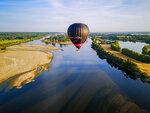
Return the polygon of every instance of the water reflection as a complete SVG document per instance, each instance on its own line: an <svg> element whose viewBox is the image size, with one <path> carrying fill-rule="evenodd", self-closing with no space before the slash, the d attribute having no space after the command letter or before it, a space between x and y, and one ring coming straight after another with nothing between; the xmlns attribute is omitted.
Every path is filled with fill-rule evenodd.
<svg viewBox="0 0 150 113"><path fill-rule="evenodd" d="M66 46L68 46L68 44L59 44L59 47L62 48Z"/></svg>
<svg viewBox="0 0 150 113"><path fill-rule="evenodd" d="M33 95L31 91L21 95L14 100L12 100L6 104L0 107L2 112L4 111L11 112L12 108L15 113L19 112L28 113L92 113L90 112L95 113L99 112L104 113L125 113L129 111L128 113L138 112L141 113L148 113L147 111L142 109L131 100L126 97L126 96L117 86L110 78L106 73L101 70L93 70L95 71L89 69L78 72L78 71L79 70L74 68L61 75L61 77L58 76L51 79L42 84L42 87L46 86L46 89L42 88L41 89L41 84L31 89L35 91ZM22 99L25 95L29 95L23 103L20 103ZM29 104L32 103L32 105ZM16 104L11 104L14 103Z"/></svg>
<svg viewBox="0 0 150 113"><path fill-rule="evenodd" d="M47 45L51 45L55 47L57 46L57 47L61 48L65 47L69 45L73 45L71 44L64 44L54 43L42 42L45 43Z"/></svg>
<svg viewBox="0 0 150 113"><path fill-rule="evenodd" d="M134 72L129 71L124 68L123 68L109 60L110 59L107 59L101 54L96 54L98 55L100 59L106 59L106 60L109 65L110 63L111 68L112 67L118 68L116 69L123 71L121 72L125 74L124 75L128 78L129 77L134 80L137 80L135 79L140 78L142 82L145 82L150 83L150 77L148 76L146 76L134 73ZM93 50L94 50L94 49L93 48Z"/></svg>
<svg viewBox="0 0 150 113"><path fill-rule="evenodd" d="M25 85L31 82L32 82L36 81L34 79L44 71L47 70L49 70L51 66L46 64L47 65L42 65L35 69L21 74L19 75L17 75L11 79L9 79L9 80L4 82L4 83L1 84L2 87L0 89L3 90L5 89L5 92L8 91L14 87L19 88L21 88ZM7 84L7 86L4 86L4 84Z"/></svg>

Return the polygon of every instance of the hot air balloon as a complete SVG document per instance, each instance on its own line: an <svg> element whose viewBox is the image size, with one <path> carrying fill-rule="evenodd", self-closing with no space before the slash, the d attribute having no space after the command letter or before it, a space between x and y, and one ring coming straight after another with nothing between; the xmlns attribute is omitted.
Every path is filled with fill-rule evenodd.
<svg viewBox="0 0 150 113"><path fill-rule="evenodd" d="M67 32L68 36L72 42L76 47L77 49L78 47L78 52L79 50L83 44L86 40L89 34L89 30L88 26L82 23L75 23L71 25L70 25Z"/></svg>

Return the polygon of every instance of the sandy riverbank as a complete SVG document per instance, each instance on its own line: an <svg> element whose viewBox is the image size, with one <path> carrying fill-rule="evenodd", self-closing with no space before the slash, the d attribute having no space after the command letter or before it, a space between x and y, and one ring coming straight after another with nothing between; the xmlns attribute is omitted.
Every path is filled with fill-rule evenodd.
<svg viewBox="0 0 150 113"><path fill-rule="evenodd" d="M50 63L52 59L53 55L54 54L48 51L52 50L56 50L58 49L52 46L44 45L36 45L24 44L26 43L18 45L8 47L6 51L1 53L0 54L0 83L1 83L6 80L17 75L18 77L19 78L19 76L24 75L23 79L19 80L21 81L20 83L22 83L24 81L28 82L33 80L38 73L38 67L41 67L45 65ZM16 86L20 87L20 85L16 85L16 82L15 85Z"/></svg>
<svg viewBox="0 0 150 113"><path fill-rule="evenodd" d="M137 64L138 68L143 72L147 73L148 76L150 76L150 63L143 63L133 59L120 53L120 52L115 51L110 48L110 44L101 44L101 45L104 49L104 50L113 54L118 57L125 59L129 59L136 64Z"/></svg>

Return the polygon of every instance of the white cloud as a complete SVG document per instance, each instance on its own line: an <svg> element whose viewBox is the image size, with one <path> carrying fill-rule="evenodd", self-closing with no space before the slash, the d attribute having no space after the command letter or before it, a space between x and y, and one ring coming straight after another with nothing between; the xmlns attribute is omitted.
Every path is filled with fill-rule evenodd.
<svg viewBox="0 0 150 113"><path fill-rule="evenodd" d="M89 26L91 31L97 31L95 32L102 31L134 31L139 30L143 30L150 31L150 28L146 26L150 26L150 15L149 17L150 8L148 7L148 3L150 3L148 0L143 0L143 2L132 0L135 2L129 3L125 3L126 0L34 0L31 2L38 4L44 3L48 6L32 7L25 8L19 12L0 12L0 16L8 19L6 16L6 13L8 17L9 15L10 21L7 21L0 19L1 22L6 23L8 29L13 29L14 26L7 25L10 24L19 25L19 24L24 26L24 31L26 28L26 31L31 30L36 31L66 31L68 26L72 23L77 22L81 22L85 23ZM1 26L0 30L2 30ZM25 23L26 25L23 24Z"/></svg>
<svg viewBox="0 0 150 113"><path fill-rule="evenodd" d="M61 0L34 0L36 1L44 3L42 2L44 2L49 4L53 6L54 7L58 8L59 7L63 7L63 3L62 5Z"/></svg>

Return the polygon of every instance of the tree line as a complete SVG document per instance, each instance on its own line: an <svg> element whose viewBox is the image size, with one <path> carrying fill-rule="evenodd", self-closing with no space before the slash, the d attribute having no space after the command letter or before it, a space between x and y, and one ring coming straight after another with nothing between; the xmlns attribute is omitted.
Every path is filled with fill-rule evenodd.
<svg viewBox="0 0 150 113"><path fill-rule="evenodd" d="M51 43L64 42L70 41L70 40L67 35L59 35L55 36L50 36L50 37L43 40L43 42Z"/></svg>
<svg viewBox="0 0 150 113"><path fill-rule="evenodd" d="M20 39L18 40L25 39L30 39L35 37L35 38L39 36L42 36L47 34L48 35L52 34L48 32L0 32L0 41L9 40L16 40Z"/></svg>
<svg viewBox="0 0 150 113"><path fill-rule="evenodd" d="M33 41L34 40L39 39L47 35L50 35L50 33L46 32L0 32L0 46L1 50L5 50L6 48L6 47L22 43L23 42Z"/></svg>
<svg viewBox="0 0 150 113"><path fill-rule="evenodd" d="M123 48L122 50L122 54L123 54L132 58L139 61L146 63L150 63L150 56L149 55L141 54L139 53L126 48Z"/></svg>
<svg viewBox="0 0 150 113"><path fill-rule="evenodd" d="M150 43L150 34L149 36L150 33L148 32L144 32L146 33L142 32L137 33L139 32L135 33L133 32L127 33L129 32L125 33L94 33L90 34L90 36L94 37L92 36L100 37L102 39L114 40L129 41L133 41L134 42L139 41L147 43Z"/></svg>

